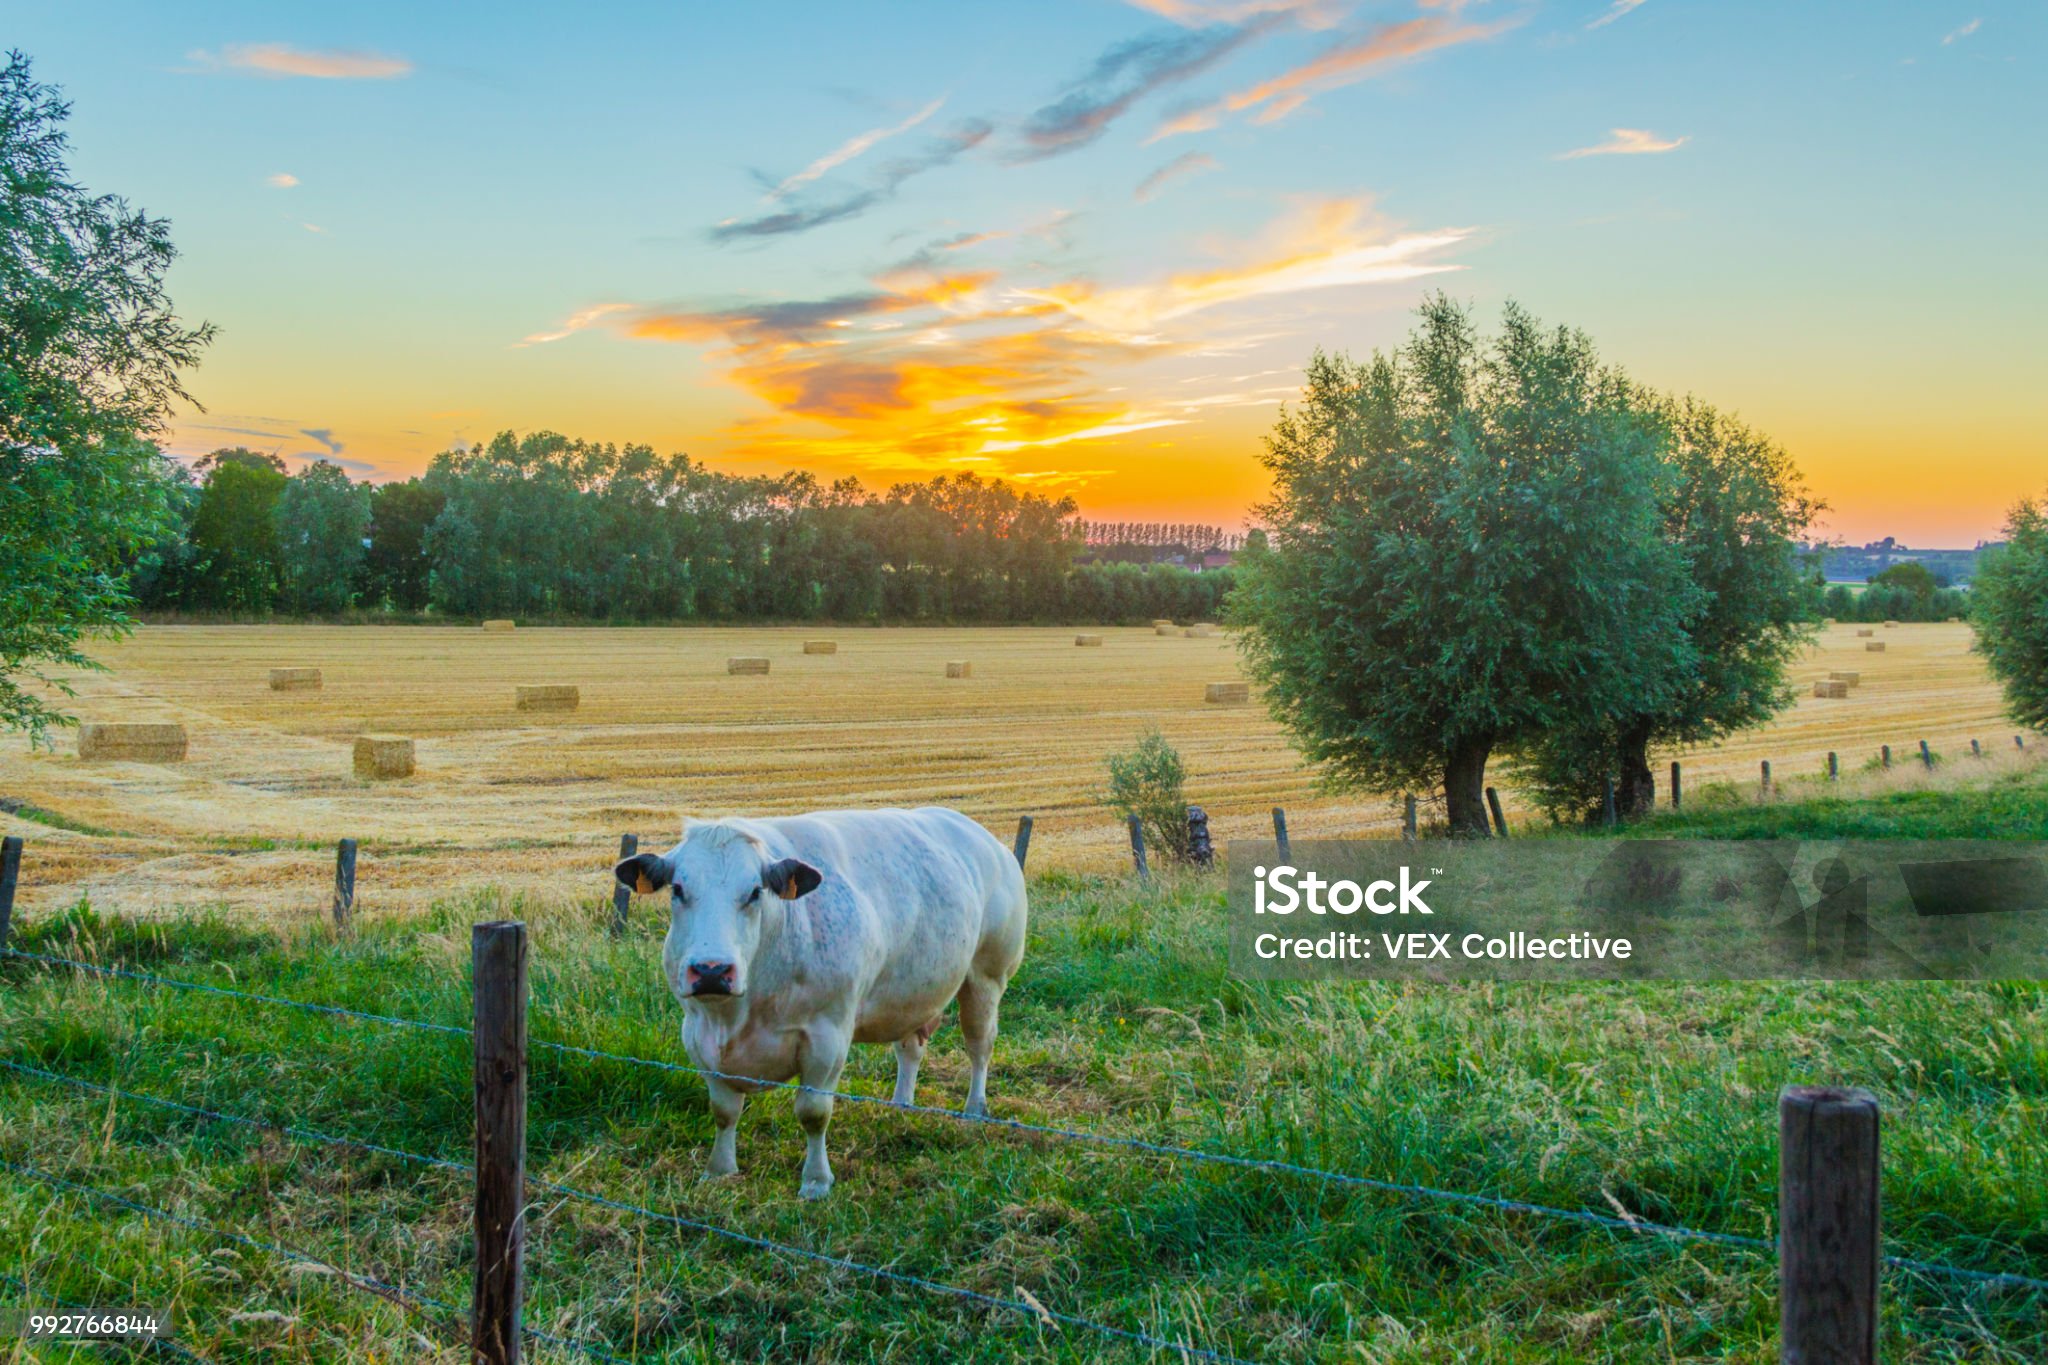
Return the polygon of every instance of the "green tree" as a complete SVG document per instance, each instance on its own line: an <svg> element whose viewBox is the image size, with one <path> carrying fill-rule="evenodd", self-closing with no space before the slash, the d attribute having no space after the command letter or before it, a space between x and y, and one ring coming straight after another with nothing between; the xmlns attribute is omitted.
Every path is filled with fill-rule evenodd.
<svg viewBox="0 0 2048 1365"><path fill-rule="evenodd" d="M1420 326L1398 350L1361 363L1318 353L1310 363L1302 403L1283 412L1266 442L1275 495L1259 511L1270 545L1242 557L1229 607L1249 669L1264 685L1270 708L1333 785L1396 791L1441 786L1452 833L1484 837L1489 828L1483 792L1488 757L1584 716L1635 706L1661 707L1693 648L1685 628L1701 605L1678 552L1661 533L1669 474L1661 455L1662 429L1643 415L1628 383L1601 365L1583 333L1547 330L1512 304L1496 339L1483 345L1466 311L1441 294L1424 302Z"/></svg>
<svg viewBox="0 0 2048 1365"><path fill-rule="evenodd" d="M446 495L428 487L418 478L379 485L370 496L371 519L365 565L365 595L371 603L384 603L399 611L420 611L428 605L431 562L426 552L427 530L441 513Z"/></svg>
<svg viewBox="0 0 2048 1365"><path fill-rule="evenodd" d="M1656 789L1648 757L1651 747L1705 742L1766 721L1793 700L1785 667L1810 635L1819 593L1800 559L1800 538L1822 507L1805 491L1787 454L1763 436L1696 399L1660 399L1641 393L1636 401L1665 431L1663 535L1680 556L1688 579L1703 595L1701 608L1686 621L1690 647L1664 657L1670 677L1597 712L1581 713L1539 735L1518 758L1517 773L1554 814L1594 815L1601 807L1606 777L1615 778L1617 807L1624 816L1649 813Z"/></svg>
<svg viewBox="0 0 2048 1365"><path fill-rule="evenodd" d="M2022 725L2048 731L2048 503L2025 498L2011 510L2005 526L2006 542L1982 552L1972 585L1970 616L1976 631L1976 649L1986 657L1990 670L2003 686L2011 716Z"/></svg>
<svg viewBox="0 0 2048 1365"><path fill-rule="evenodd" d="M1188 858L1189 842L1184 791L1186 772L1181 756L1157 728L1144 730L1133 750L1112 755L1106 760L1109 780L1105 801L1125 819L1137 816L1152 846L1178 862Z"/></svg>
<svg viewBox="0 0 2048 1365"><path fill-rule="evenodd" d="M70 108L55 88L35 81L28 58L11 51L0 74L0 566L0 726L27 730L35 741L69 718L28 685L40 683L68 695L60 670L97 668L83 650L85 640L120 635L132 626L126 566L167 532L167 487L160 452L146 438L160 428L174 400L185 398L178 371L196 363L213 330L180 323L162 284L175 253L166 222L132 210L117 197L91 194L70 179L63 125Z"/></svg>
<svg viewBox="0 0 2048 1365"><path fill-rule="evenodd" d="M216 452L198 462L205 475L189 536L195 550L205 561L202 596L208 606L235 612L263 612L273 607L280 579L281 555L275 512L287 483L281 462L240 449Z"/></svg>
<svg viewBox="0 0 2048 1365"><path fill-rule="evenodd" d="M356 484L340 467L321 459L287 480L275 508L284 602L289 611L308 614L332 614L344 611L356 600L365 559L365 542L371 519L371 492L367 484Z"/></svg>
<svg viewBox="0 0 2048 1365"><path fill-rule="evenodd" d="M1936 575L1923 564L1915 561L1905 561L1891 566L1870 578L1871 584L1896 588L1911 594L1916 600L1924 602L1940 588L1946 586Z"/></svg>

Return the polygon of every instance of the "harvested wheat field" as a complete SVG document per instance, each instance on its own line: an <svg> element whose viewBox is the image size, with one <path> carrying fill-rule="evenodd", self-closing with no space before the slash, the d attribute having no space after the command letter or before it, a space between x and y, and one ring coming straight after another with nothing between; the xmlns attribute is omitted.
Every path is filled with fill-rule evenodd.
<svg viewBox="0 0 2048 1365"><path fill-rule="evenodd" d="M667 839L685 812L778 814L840 804L955 804L1008 839L1021 812L1035 815L1032 866L1111 867L1126 859L1124 829L1098 802L1105 756L1156 723L1180 749L1218 840L1266 834L1272 806L1285 805L1294 837L1391 832L1399 824L1398 796L1327 797L1261 706L1208 705L1204 685L1238 673L1230 638L1159 637L1152 626L1102 631L1107 648L1076 650L1071 629L840 629L835 654L806 654L803 628L674 629L247 626L149 627L101 652L113 673L77 676L75 711L84 721L181 722L190 738L183 764L80 760L74 731L59 734L55 753L32 754L21 736L0 739L0 812L0 829L33 839L21 896L27 908L54 908L88 894L98 907L136 912L190 904L311 913L322 906L336 838L360 840L359 903L366 913L409 908L472 885L602 895L619 833ZM1758 760L1770 758L1780 782L1823 769L1830 748L1851 772L1883 742L1906 754L1924 737L1940 752L1966 753L1974 736L1995 756L2011 753L2012 732L1963 624L1896 626L1885 655L1866 654L1850 626L1828 627L1792 675L1802 697L1778 724L1685 759L1688 791L1721 778L1753 786ZM398 780L358 781L353 770L354 741L365 733L413 738L416 771ZM518 712L508 680L540 678L579 689L575 712ZM323 670L319 692L275 693L268 680L278 658ZM1862 674L1846 699L1816 699L1812 685L1849 662ZM734 657L772 659L769 676L731 677ZM949 685L947 665L971 657L974 686ZM1511 819L1527 818L1503 783Z"/></svg>

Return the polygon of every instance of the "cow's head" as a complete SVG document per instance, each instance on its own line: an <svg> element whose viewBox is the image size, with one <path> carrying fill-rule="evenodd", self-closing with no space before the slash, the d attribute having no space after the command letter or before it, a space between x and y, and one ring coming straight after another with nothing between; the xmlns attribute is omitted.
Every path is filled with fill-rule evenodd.
<svg viewBox="0 0 2048 1365"><path fill-rule="evenodd" d="M821 884L821 872L797 859L774 859L759 840L735 828L713 822L688 825L682 842L665 854L640 854L615 865L617 880L643 895L667 890L671 898L671 923L663 957L672 989L682 999L744 996L765 925L779 918L782 903L805 895Z"/></svg>

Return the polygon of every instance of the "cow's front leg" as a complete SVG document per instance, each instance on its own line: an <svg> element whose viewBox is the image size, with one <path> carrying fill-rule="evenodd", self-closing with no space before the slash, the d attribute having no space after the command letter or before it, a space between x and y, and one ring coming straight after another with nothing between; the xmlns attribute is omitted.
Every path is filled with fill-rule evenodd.
<svg viewBox="0 0 2048 1365"><path fill-rule="evenodd" d="M806 1136L806 1152L799 1197L810 1200L822 1199L830 1192L834 1179L827 1155L826 1136L835 1103L830 1093L837 1090L850 1045L850 1031L827 1025L811 1030L806 1038L800 1062L799 1079L803 1087L795 1095L794 1110Z"/></svg>
<svg viewBox="0 0 2048 1365"><path fill-rule="evenodd" d="M707 1077L707 1085L715 1126L715 1133L709 1162L705 1172L705 1179L719 1179L735 1177L738 1173L736 1157L736 1129L744 1103L743 1094L715 1077Z"/></svg>

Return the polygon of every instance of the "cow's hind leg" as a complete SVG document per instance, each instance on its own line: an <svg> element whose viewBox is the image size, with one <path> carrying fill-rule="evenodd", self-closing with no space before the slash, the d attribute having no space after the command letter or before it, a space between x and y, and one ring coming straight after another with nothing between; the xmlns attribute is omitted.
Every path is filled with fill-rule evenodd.
<svg viewBox="0 0 2048 1365"><path fill-rule="evenodd" d="M736 1159L736 1128L744 1103L744 1094L716 1078L706 1078L715 1126L715 1133L709 1162L705 1172L705 1179L717 1179L733 1177L739 1174Z"/></svg>
<svg viewBox="0 0 2048 1365"><path fill-rule="evenodd" d="M830 1093L837 1090L848 1051L851 1033L828 1026L810 1031L800 1059L799 1079L803 1087L794 1096L794 1110L806 1136L806 1154L799 1193L807 1201L825 1198L834 1181L827 1154L826 1135L835 1104Z"/></svg>
<svg viewBox="0 0 2048 1365"><path fill-rule="evenodd" d="M916 1081L928 1041L940 1025L943 1016L936 1016L894 1044L897 1067L894 1102L903 1105L915 1104Z"/></svg>
<svg viewBox="0 0 2048 1365"><path fill-rule="evenodd" d="M986 1115L986 1080L996 1034L999 1005L1005 984L999 979L971 972L959 991L960 1021L971 1068L970 1086L964 1111L969 1117Z"/></svg>

